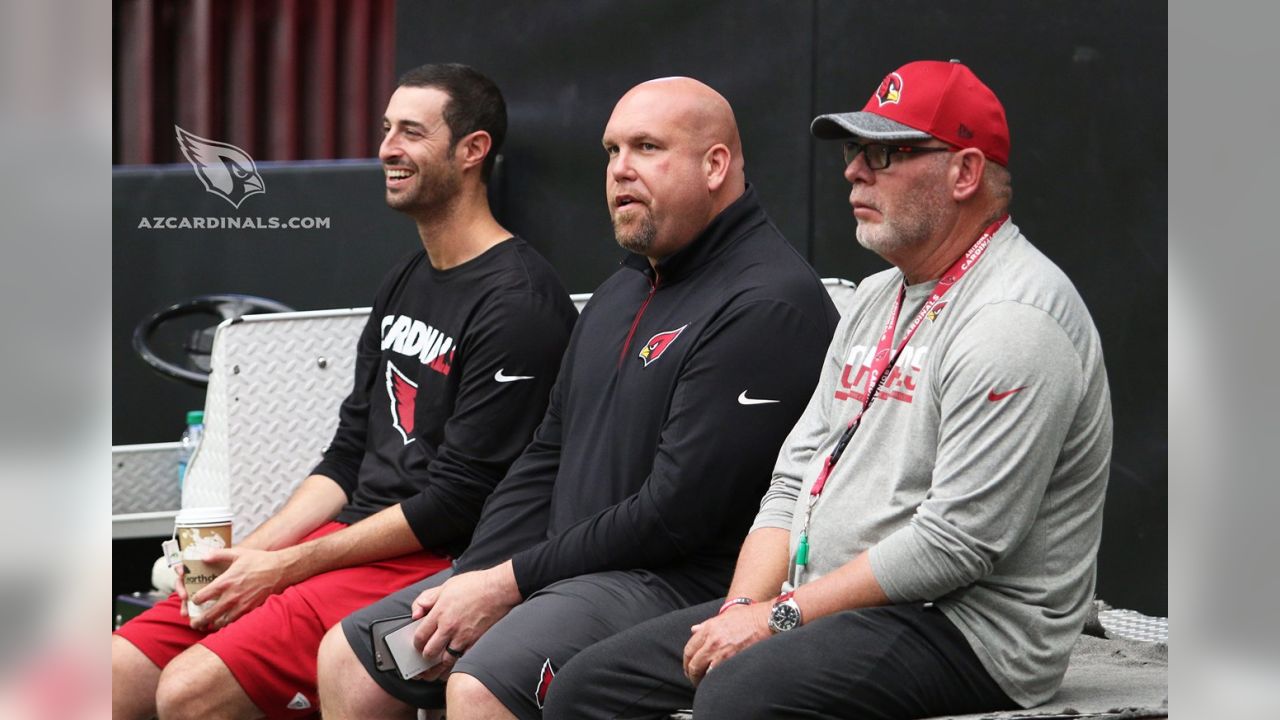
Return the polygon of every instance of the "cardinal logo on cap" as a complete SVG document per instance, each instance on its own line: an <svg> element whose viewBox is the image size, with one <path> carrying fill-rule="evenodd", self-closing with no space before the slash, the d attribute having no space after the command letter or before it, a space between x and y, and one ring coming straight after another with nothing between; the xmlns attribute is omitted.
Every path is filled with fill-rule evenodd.
<svg viewBox="0 0 1280 720"><path fill-rule="evenodd" d="M892 72L883 79L876 93L876 98L880 106L887 104L895 104L899 103L903 86L903 81L901 76L896 72Z"/></svg>

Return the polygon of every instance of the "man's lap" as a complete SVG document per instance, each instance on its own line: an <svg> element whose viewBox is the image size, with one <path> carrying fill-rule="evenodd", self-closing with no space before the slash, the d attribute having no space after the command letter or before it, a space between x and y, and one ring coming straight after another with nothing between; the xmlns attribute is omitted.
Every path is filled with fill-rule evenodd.
<svg viewBox="0 0 1280 720"><path fill-rule="evenodd" d="M289 714L282 709L300 693L314 707L318 701L315 691L316 651L325 632L347 614L447 564L447 559L427 552L419 552L368 564L320 574L272 595L260 606L215 632L207 633L191 629L186 618L180 616L176 593L116 631L158 666L164 668L173 658L198 642L221 658L250 698L271 717ZM302 541L340 530L344 525L330 522Z"/></svg>
<svg viewBox="0 0 1280 720"><path fill-rule="evenodd" d="M516 717L537 717L554 673L576 653L596 642L636 624L683 606L683 600L662 580L645 571L622 571L591 574L555 583L534 594L486 632L456 664L453 671L477 677ZM367 625L374 620L404 613L418 592L443 581L433 577L343 621L348 640L368 672L388 694L416 707L441 707L444 697L441 684L402 680L396 672L375 670Z"/></svg>
<svg viewBox="0 0 1280 720"><path fill-rule="evenodd" d="M355 655L370 676L390 695L414 707L442 707L444 703L443 685L436 683L402 680L396 670L384 671L377 670L370 631L372 624L379 620L410 614L412 602L425 590L442 585L453 573L453 569L446 569L414 583L353 612L341 621L343 632Z"/></svg>
<svg viewBox="0 0 1280 720"><path fill-rule="evenodd" d="M922 717L949 712L973 712L1013 707L980 664L960 632L936 609L915 604L844 612L815 620L789 632L767 638L713 668L696 691L683 676L680 662L691 625L714 614L715 602L655 619L587 650L567 666L550 704L558 717L641 717L693 706L697 718L836 717Z"/></svg>

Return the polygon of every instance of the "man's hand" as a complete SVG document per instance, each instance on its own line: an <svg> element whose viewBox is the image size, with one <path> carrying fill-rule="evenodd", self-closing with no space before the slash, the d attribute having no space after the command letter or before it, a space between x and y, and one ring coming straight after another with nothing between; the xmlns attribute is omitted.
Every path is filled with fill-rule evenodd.
<svg viewBox="0 0 1280 720"><path fill-rule="evenodd" d="M188 596L184 582L184 565L180 562L172 567L177 577L175 585L175 592L179 600L179 612L181 617L187 617L188 613L187 610Z"/></svg>
<svg viewBox="0 0 1280 720"><path fill-rule="evenodd" d="M445 649L462 652L474 645L483 634L522 600L509 562L487 570L471 572L453 576L441 586L424 591L413 603L412 613L415 618L425 615L426 619L415 632L414 644L428 660L443 656L444 661L417 677L423 680L435 680L448 674L459 656Z"/></svg>
<svg viewBox="0 0 1280 720"><path fill-rule="evenodd" d="M740 605L732 606L722 614L691 627L692 636L684 648L683 663L684 672L695 688L712 667L771 635L767 622L772 609L769 602L758 602L751 605Z"/></svg>
<svg viewBox="0 0 1280 720"><path fill-rule="evenodd" d="M223 627L263 603L270 595L281 591L294 582L289 572L290 564L286 551L267 551L238 547L208 552L204 562L216 566L227 565L219 577L195 595L192 600L198 604L216 600L214 604L199 617L191 620L192 628L211 630Z"/></svg>

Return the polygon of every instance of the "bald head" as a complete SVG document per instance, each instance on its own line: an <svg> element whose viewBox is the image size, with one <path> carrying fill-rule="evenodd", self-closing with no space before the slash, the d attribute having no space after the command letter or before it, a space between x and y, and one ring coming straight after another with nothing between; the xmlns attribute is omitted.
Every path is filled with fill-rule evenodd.
<svg viewBox="0 0 1280 720"><path fill-rule="evenodd" d="M686 132L695 144L708 148L718 144L724 145L731 155L734 172L741 178L744 165L740 136L733 111L728 101L719 93L708 85L692 78L676 76L651 80L633 87L618 103L619 109L625 103L634 102L658 111L665 110L674 126Z"/></svg>
<svg viewBox="0 0 1280 720"><path fill-rule="evenodd" d="M620 245L655 260L679 249L693 239L716 215L745 192L744 162L734 112L725 98L704 83L683 76L650 80L631 89L618 101L604 133L603 144L610 157L606 181L607 196Z"/></svg>

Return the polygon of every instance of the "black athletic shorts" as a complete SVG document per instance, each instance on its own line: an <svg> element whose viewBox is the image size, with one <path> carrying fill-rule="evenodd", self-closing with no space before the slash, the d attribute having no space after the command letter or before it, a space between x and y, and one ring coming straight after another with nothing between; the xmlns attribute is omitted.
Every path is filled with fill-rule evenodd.
<svg viewBox="0 0 1280 720"><path fill-rule="evenodd" d="M457 662L452 672L469 674L478 679L518 718L540 718L545 697L559 668L578 652L595 643L645 621L684 607L686 603L666 582L646 570L601 572L557 582L531 596L485 633ZM375 668L369 628L372 621L409 613L412 601L424 590L442 584L453 571L445 571L396 593L347 617L342 623L347 640L370 675L389 694L417 708L444 707L443 683L402 679L396 670L380 671Z"/></svg>

